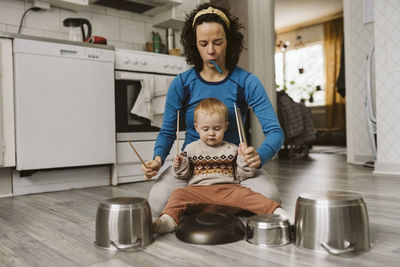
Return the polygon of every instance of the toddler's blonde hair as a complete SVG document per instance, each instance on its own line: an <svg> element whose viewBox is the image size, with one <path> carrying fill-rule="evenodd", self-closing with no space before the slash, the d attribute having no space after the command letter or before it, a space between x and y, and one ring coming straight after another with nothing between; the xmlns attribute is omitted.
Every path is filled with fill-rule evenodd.
<svg viewBox="0 0 400 267"><path fill-rule="evenodd" d="M201 100L194 110L194 122L196 123L198 120L198 116L200 112L203 112L209 115L214 114L218 114L224 117L226 123L228 120L228 110L225 104L217 99L215 98L207 98L202 100Z"/></svg>

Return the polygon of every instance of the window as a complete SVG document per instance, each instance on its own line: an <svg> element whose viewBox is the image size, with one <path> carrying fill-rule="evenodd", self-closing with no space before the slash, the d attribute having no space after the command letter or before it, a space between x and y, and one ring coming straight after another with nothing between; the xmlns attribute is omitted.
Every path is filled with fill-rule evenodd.
<svg viewBox="0 0 400 267"><path fill-rule="evenodd" d="M275 53L275 73L277 88L277 90L281 90L285 89L288 95L296 102L303 102L308 106L316 106L325 105L325 93L324 89L325 73L324 63L323 44L321 43L306 46L296 49L288 50L281 52Z"/></svg>

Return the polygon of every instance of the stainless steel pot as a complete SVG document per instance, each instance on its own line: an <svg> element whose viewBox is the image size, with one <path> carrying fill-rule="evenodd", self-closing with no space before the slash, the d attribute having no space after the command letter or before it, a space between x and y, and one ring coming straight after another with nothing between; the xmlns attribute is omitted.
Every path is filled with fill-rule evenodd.
<svg viewBox="0 0 400 267"><path fill-rule="evenodd" d="M352 192L334 191L327 191L325 192L303 194L298 197L296 204L295 219L296 245L300 248L325 253L327 252L334 255L339 255L360 252L365 252L371 248L368 215L366 205L361 195Z"/></svg>
<svg viewBox="0 0 400 267"><path fill-rule="evenodd" d="M145 247L154 241L152 230L152 224L151 209L149 204L146 199L142 198L128 197L120 197L106 200L98 205L96 219L96 235L95 246L99 248L114 250L121 250L134 251Z"/></svg>
<svg viewBox="0 0 400 267"><path fill-rule="evenodd" d="M274 214L266 214L262 215L256 215L249 218L246 226L247 230L247 234L246 241L253 244L264 247L282 246L290 243L290 225L288 219L283 219L280 215Z"/></svg>

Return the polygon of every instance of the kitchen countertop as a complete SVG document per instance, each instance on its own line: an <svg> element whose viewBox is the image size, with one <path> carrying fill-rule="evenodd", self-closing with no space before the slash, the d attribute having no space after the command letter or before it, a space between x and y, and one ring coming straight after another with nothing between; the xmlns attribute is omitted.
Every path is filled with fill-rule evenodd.
<svg viewBox="0 0 400 267"><path fill-rule="evenodd" d="M15 33L4 32L0 31L0 38L18 39L23 39L40 41L57 43L71 45L84 46L88 47L104 49L111 50L115 50L114 46L97 44L87 43L83 42L69 41L71 40L55 39L51 38L34 36L29 35L13 34Z"/></svg>

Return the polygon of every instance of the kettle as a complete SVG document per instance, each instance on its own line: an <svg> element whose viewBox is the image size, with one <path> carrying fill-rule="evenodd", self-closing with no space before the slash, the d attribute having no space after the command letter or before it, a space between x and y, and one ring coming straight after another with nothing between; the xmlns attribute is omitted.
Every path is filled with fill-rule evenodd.
<svg viewBox="0 0 400 267"><path fill-rule="evenodd" d="M91 30L92 32L91 24L87 19L83 18L66 18L63 22L64 27L69 27L69 40L74 41L81 41L78 39L82 39L82 41L84 41L91 37ZM87 29L87 34L85 33L85 29L84 25L86 25Z"/></svg>

